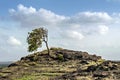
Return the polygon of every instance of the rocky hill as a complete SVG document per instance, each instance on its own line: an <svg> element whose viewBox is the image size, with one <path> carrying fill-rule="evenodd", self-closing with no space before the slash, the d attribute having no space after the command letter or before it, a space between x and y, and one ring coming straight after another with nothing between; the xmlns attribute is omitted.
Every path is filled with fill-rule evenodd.
<svg viewBox="0 0 120 80"><path fill-rule="evenodd" d="M50 57L47 53L47 50L45 50L41 52L37 52L33 54L29 55L25 57L22 57L21 60L20 60L16 62L11 64L7 67L0 69L0 80L120 80L120 62L108 61L101 58L101 56L91 55L86 52L69 50L60 48L51 48L50 51Z"/></svg>

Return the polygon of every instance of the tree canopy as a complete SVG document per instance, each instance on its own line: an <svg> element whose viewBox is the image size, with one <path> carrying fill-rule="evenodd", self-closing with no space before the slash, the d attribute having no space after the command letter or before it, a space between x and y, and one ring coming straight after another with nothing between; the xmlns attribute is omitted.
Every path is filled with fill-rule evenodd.
<svg viewBox="0 0 120 80"><path fill-rule="evenodd" d="M28 44L28 50L29 52L38 51L36 50L40 47L42 47L42 42L45 42L46 46L48 50L48 54L49 54L49 50L47 40L48 42L48 30L44 28L38 28L33 30L31 31L33 32L28 32L27 42Z"/></svg>

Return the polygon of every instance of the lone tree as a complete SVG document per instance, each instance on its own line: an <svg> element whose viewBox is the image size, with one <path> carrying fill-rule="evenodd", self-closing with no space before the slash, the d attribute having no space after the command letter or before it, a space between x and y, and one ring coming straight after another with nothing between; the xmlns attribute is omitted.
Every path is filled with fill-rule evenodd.
<svg viewBox="0 0 120 80"><path fill-rule="evenodd" d="M48 52L48 55L50 55L50 53L47 41L48 41L48 30L44 28L39 28L32 30L32 32L28 32L27 43L28 41L28 50L29 52L38 51L36 50L40 47L42 47L42 42L45 42Z"/></svg>

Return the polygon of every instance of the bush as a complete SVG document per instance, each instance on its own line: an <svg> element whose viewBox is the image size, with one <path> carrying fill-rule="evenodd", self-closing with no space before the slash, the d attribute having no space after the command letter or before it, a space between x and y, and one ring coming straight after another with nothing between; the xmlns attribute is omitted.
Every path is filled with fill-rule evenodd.
<svg viewBox="0 0 120 80"><path fill-rule="evenodd" d="M57 57L57 59L63 61L64 59L63 55L62 54L58 54Z"/></svg>
<svg viewBox="0 0 120 80"><path fill-rule="evenodd" d="M57 47L59 48L53 47L51 47L50 50L57 51L58 50L62 50L62 48Z"/></svg>

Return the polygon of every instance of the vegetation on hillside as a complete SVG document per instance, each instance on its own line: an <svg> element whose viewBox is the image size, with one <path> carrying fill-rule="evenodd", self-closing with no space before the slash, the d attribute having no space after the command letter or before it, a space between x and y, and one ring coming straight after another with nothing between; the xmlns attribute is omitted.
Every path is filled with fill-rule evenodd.
<svg viewBox="0 0 120 80"><path fill-rule="evenodd" d="M31 54L25 57L22 57L21 60L18 61L9 65L9 66L0 70L0 79L3 80L119 80L120 78L120 63L109 61L107 61L103 59L99 56L93 55L91 55L86 52L69 50L60 48L51 48L50 50L51 56L48 55L47 50L43 50L42 52L37 52L33 54Z"/></svg>

